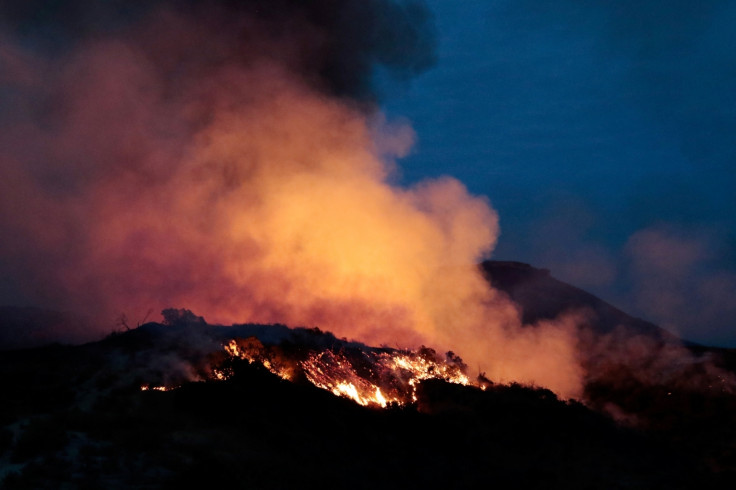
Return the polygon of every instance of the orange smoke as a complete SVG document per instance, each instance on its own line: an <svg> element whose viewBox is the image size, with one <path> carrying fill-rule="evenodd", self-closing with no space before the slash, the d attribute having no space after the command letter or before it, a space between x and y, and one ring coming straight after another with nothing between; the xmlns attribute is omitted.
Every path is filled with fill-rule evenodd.
<svg viewBox="0 0 736 490"><path fill-rule="evenodd" d="M580 393L580 370L575 358L572 328L563 322L522 329L516 307L489 286L475 265L493 249L498 233L497 217L486 199L470 195L460 182L448 177L405 188L390 183L395 159L410 149L413 135L406 126L395 127L344 102L309 88L278 63L266 62L216 68L174 96L162 89L163 83L134 48L114 42L90 46L69 63L58 83L65 94L64 125L53 129L16 126L15 134L41 149L23 147L4 159L0 189L3 226L20 238L5 245L5 255L43 263L33 287L44 282L44 298L107 319L125 311L129 318L144 317L146 310L185 306L215 323L254 322L315 326L370 343L412 348L422 344L457 352L469 365L500 381L516 381L546 386L567 397Z"/></svg>

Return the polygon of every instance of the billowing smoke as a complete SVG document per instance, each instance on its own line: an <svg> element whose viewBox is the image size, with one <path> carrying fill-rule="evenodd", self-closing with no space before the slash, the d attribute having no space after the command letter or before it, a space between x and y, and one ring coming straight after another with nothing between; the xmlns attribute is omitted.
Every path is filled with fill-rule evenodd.
<svg viewBox="0 0 736 490"><path fill-rule="evenodd" d="M0 248L3 302L32 303L93 314L103 334L122 311L131 321L168 306L187 307L214 322L277 322L326 328L340 335L380 344L414 346L423 343L458 352L470 366L499 380L527 382L548 386L566 396L578 394L580 373L575 359L572 328L563 322L522 329L515 306L488 286L475 264L492 250L498 234L497 218L486 199L469 195L461 183L449 177L425 182L407 189L392 184L394 160L410 150L414 132L406 125L384 120L376 108L370 80L376 66L402 78L426 68L432 60L431 16L419 1L287 1L222 2L205 10L192 2L107 2L104 10L73 1L61 17L55 2L37 2L35 11L21 1L3 5L6 22L0 45L1 111Z"/></svg>

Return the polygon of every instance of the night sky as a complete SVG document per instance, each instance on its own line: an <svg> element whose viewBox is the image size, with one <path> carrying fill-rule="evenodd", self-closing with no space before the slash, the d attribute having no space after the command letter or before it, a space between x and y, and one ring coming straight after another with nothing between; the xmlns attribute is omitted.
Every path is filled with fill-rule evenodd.
<svg viewBox="0 0 736 490"><path fill-rule="evenodd" d="M401 178L408 183L434 175L450 174L463 181L473 193L487 196L500 215L501 237L492 258L523 261L551 269L554 276L591 291L629 312L665 326L692 340L736 346L736 94L736 2L727 0L685 1L559 1L513 0L452 2L430 0L439 36L436 66L407 84L384 83L385 107L392 116L409 118L418 136L413 153L401 163Z"/></svg>

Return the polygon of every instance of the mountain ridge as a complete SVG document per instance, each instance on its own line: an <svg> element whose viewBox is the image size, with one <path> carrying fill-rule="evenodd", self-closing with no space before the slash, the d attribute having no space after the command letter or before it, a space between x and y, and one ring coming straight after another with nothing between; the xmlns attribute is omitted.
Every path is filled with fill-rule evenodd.
<svg viewBox="0 0 736 490"><path fill-rule="evenodd" d="M634 317L605 301L582 289L553 277L548 269L537 268L529 264L513 261L489 261L482 262L481 268L486 278L493 287L506 293L521 309L523 324L534 324L542 320L551 320L567 312L578 310L591 312L596 316L591 324L601 334L613 332L617 327L624 327L639 334L649 335L659 339L673 341L679 338L676 335L648 321Z"/></svg>

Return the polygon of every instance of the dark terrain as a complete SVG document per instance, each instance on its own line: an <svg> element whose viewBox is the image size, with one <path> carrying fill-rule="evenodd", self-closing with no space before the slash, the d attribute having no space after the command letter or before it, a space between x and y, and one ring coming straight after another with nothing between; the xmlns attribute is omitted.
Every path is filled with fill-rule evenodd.
<svg viewBox="0 0 736 490"><path fill-rule="evenodd" d="M490 385L485 391L435 380L421 382L414 405L383 409L362 407L303 381L286 382L259 365L236 360L231 362L232 378L214 382L208 367L223 361L220 347L224 339L255 336L287 353L305 349L370 349L315 330L253 325L214 327L188 312L168 317L164 324L152 323L80 346L56 345L0 352L0 377L3 381L3 402L0 406L0 468L3 488L179 488L183 487L278 488L732 488L736 478L736 399L730 383L734 366L734 351L680 343L670 334L649 323L631 317L583 291L556 280L545 271L516 263L491 262L483 264L491 282L519 303L528 324L573 309L588 309L589 334L582 339L587 373L586 392L582 401L559 401L551 391L535 387ZM143 384L180 386L173 391L140 391Z"/></svg>

